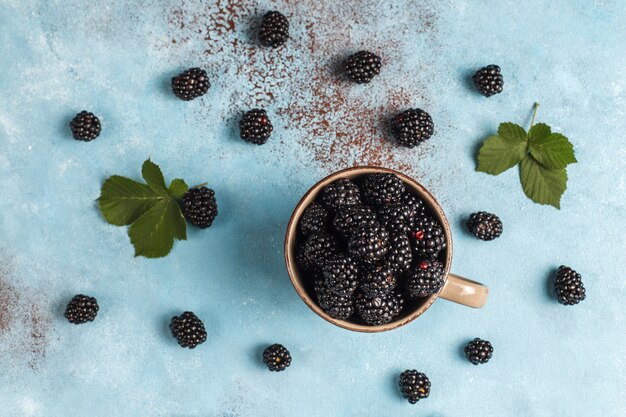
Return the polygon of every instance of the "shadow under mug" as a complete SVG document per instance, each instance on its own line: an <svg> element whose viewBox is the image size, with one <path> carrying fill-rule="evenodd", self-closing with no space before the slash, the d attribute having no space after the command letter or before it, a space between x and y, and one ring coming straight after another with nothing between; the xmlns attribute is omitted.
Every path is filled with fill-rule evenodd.
<svg viewBox="0 0 626 417"><path fill-rule="evenodd" d="M489 291L487 287L477 282L450 273L453 249L450 225L440 205L430 192L415 180L399 172L390 169L379 167L354 167L333 173L317 183L305 194L296 207L288 224L285 240L285 260L288 273L295 290L311 310L332 324L349 330L363 332L381 332L398 328L412 321L424 313L432 304L439 297L456 303L475 308L483 307L487 300ZM346 320L342 320L331 317L316 303L311 284L304 280L296 261L296 248L298 241L298 226L301 215L308 205L317 199L318 195L325 186L341 178L355 179L361 176L375 173L391 173L397 175L404 183L408 191L415 193L423 200L430 212L441 224L446 238L447 246L444 250L444 284L438 292L420 300L408 311L392 322L379 326L370 326Z"/></svg>

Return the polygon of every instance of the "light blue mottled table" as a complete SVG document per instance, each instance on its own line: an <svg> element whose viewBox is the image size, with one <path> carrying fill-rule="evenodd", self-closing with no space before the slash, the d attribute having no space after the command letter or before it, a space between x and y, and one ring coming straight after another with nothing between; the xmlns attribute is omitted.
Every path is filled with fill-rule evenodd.
<svg viewBox="0 0 626 417"><path fill-rule="evenodd" d="M1 0L0 13L0 416L292 416L410 416L445 417L558 416L626 416L625 218L626 198L626 9L622 0L334 2L208 1L43 1ZM355 334L331 326L310 312L292 289L283 265L282 242L287 220L300 195L325 173L354 164L379 164L403 170L423 182L440 200L452 222L455 247L453 271L489 284L492 298L482 311L439 301L415 323L388 334ZM124 228L109 226L94 205L104 178L115 173L138 177L141 164L148 156L161 165L167 177L183 177L193 184L208 181L217 194L220 212L213 228L193 231L164 260L135 259ZM504 120L528 125L533 101L541 102L538 118L572 139L580 162L569 169L569 185L560 210L533 204L523 194L514 169L496 178L474 172L476 146ZM428 144L414 151L393 146L380 126L388 115L408 106L422 107L432 114L437 132ZM382 75L368 87L336 82L331 69L338 59L362 47L379 52L385 59ZM292 39L286 48L262 51L253 43L251 19L269 9L280 9L290 18ZM562 263L582 272L589 296L577 307L562 307L549 295L549 275ZM192 352L178 347L166 328L173 313L193 309L206 323L209 341ZM206 67L213 85L206 97L188 103L177 100L169 89L169 77L190 65ZM236 122L241 111L258 106L268 109L276 134L261 148L238 140ZM468 235L461 222L471 212L483 209L499 214L506 228L502 238L485 244ZM433 382L430 398L411 407L395 389L398 372L411 367L427 373ZM72 327L61 317L65 302L76 292L96 295L102 308L95 323ZM467 84L474 69L492 62L504 68L505 92L486 100ZM80 143L71 139L66 123L83 108L100 115L104 132L94 143ZM267 372L259 361L260 348L271 342L285 343L295 358L289 371L278 374ZM496 355L488 365L474 368L460 354L463 344L478 335L494 343Z"/></svg>

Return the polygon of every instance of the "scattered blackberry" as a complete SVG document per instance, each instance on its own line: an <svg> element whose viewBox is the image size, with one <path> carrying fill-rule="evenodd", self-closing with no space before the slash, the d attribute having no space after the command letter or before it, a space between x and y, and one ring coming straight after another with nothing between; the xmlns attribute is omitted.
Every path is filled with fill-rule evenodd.
<svg viewBox="0 0 626 417"><path fill-rule="evenodd" d="M400 376L399 386L403 395L411 404L415 404L421 399L427 398L429 396L431 384L429 379L426 375L415 370L405 370Z"/></svg>
<svg viewBox="0 0 626 417"><path fill-rule="evenodd" d="M101 131L101 125L99 119L92 113L85 111L81 111L70 121L70 127L74 139L81 141L88 142L97 138Z"/></svg>
<svg viewBox="0 0 626 417"><path fill-rule="evenodd" d="M373 53L366 51L360 51L348 57L343 63L343 71L351 81L360 84L369 83L374 77L380 73L381 65L382 65L380 57L379 57Z"/></svg>
<svg viewBox="0 0 626 417"><path fill-rule="evenodd" d="M417 256L424 258L435 258L442 249L446 247L445 235L441 226L435 219L429 216L424 216L417 220L414 230L410 234L412 245Z"/></svg>
<svg viewBox="0 0 626 417"><path fill-rule="evenodd" d="M241 139L247 142L259 145L265 144L269 138L273 130L273 127L270 120L267 115L265 110L259 109L254 109L245 113L239 122Z"/></svg>
<svg viewBox="0 0 626 417"><path fill-rule="evenodd" d="M348 242L348 253L356 259L367 265L372 265L382 259L389 249L389 233L383 227L378 224L370 225L364 224L355 228Z"/></svg>
<svg viewBox="0 0 626 417"><path fill-rule="evenodd" d="M188 311L179 316L174 316L171 320L169 327L173 337L177 340L178 344L182 347L192 349L206 341L207 335L205 328L201 320L192 312Z"/></svg>
<svg viewBox="0 0 626 417"><path fill-rule="evenodd" d="M360 289L364 292L367 297L385 296L393 290L397 285L398 280L394 269L387 264L383 263L370 268L362 275Z"/></svg>
<svg viewBox="0 0 626 417"><path fill-rule="evenodd" d="M336 294L344 296L349 296L355 291L358 285L358 265L350 258L342 254L337 254L329 258L324 265L322 269L326 286L329 289Z"/></svg>
<svg viewBox="0 0 626 417"><path fill-rule="evenodd" d="M397 142L401 145L412 148L427 140L433 135L434 129L433 121L430 115L426 112L420 109L408 109L397 115L392 122L392 129Z"/></svg>
<svg viewBox="0 0 626 417"><path fill-rule="evenodd" d="M303 235L307 236L316 233L323 232L326 228L328 221L328 210L323 205L313 202L304 210L300 220L300 229Z"/></svg>
<svg viewBox="0 0 626 417"><path fill-rule="evenodd" d="M504 82L500 67L496 65L489 65L480 69L473 75L472 79L475 86L484 96L488 97L500 93L503 89Z"/></svg>
<svg viewBox="0 0 626 417"><path fill-rule="evenodd" d="M267 366L270 371L278 372L283 371L290 366L292 359L290 353L283 345L277 344L272 344L265 349L263 353L263 361Z"/></svg>
<svg viewBox="0 0 626 417"><path fill-rule="evenodd" d="M93 321L97 315L99 307L95 298L80 294L74 296L68 304L65 311L64 315L69 322L75 324L81 324Z"/></svg>
<svg viewBox="0 0 626 417"><path fill-rule="evenodd" d="M557 273L555 283L555 293L560 304L567 305L574 305L584 300L586 296L586 292L579 273L568 267L564 266L560 266Z"/></svg>
<svg viewBox="0 0 626 417"><path fill-rule="evenodd" d="M344 207L361 205L361 200L359 187L350 180L346 178L341 178L326 186L322 192L322 202L329 208L335 210Z"/></svg>
<svg viewBox="0 0 626 417"><path fill-rule="evenodd" d="M479 338L475 338L473 341L469 342L467 346L463 349L467 358L471 363L475 365L487 363L492 357L493 351L493 346L489 341L483 340Z"/></svg>
<svg viewBox="0 0 626 417"><path fill-rule="evenodd" d="M386 257L386 261L391 268L395 271L401 273L406 271L410 268L413 256L412 255L412 250L408 236L403 234L391 234L389 245L389 249Z"/></svg>
<svg viewBox="0 0 626 417"><path fill-rule="evenodd" d="M376 326L383 325L390 322L401 312L404 301L401 295L395 292L393 292L383 297L379 296L371 298L367 297L363 294L358 294L356 301L356 308L360 316L366 324Z"/></svg>
<svg viewBox="0 0 626 417"><path fill-rule="evenodd" d="M385 227L389 232L402 233L407 234L413 229L415 220L414 209L410 206L405 205L401 203L396 203L383 206L378 209L378 219L383 227Z"/></svg>
<svg viewBox="0 0 626 417"><path fill-rule="evenodd" d="M329 289L322 280L316 280L314 289L317 296L319 306L330 316L336 319L340 319L341 320L349 318L354 312L354 300L352 296L353 295L347 296L338 295Z"/></svg>
<svg viewBox="0 0 626 417"><path fill-rule="evenodd" d="M363 197L367 203L377 206L392 204L399 202L402 198L405 191L405 185L397 175L389 173L376 173L367 176L365 179L361 188Z"/></svg>
<svg viewBox="0 0 626 417"><path fill-rule="evenodd" d="M285 43L289 37L289 23L286 17L278 11L271 11L264 14L259 30L259 40L262 46L275 48Z"/></svg>
<svg viewBox="0 0 626 417"><path fill-rule="evenodd" d="M411 208L413 214L413 218L416 219L423 216L425 209L424 202L416 195L410 192L405 192L401 199L401 204L402 204Z"/></svg>
<svg viewBox="0 0 626 417"><path fill-rule="evenodd" d="M472 234L479 239L489 241L498 238L501 234L503 230L502 221L495 215L483 211L471 214L467 222L467 227Z"/></svg>
<svg viewBox="0 0 626 417"><path fill-rule="evenodd" d="M189 101L206 94L210 86L207 74L205 70L198 68L191 68L172 78L171 82L173 91L176 96L182 100Z"/></svg>
<svg viewBox="0 0 626 417"><path fill-rule="evenodd" d="M303 254L310 265L316 268L322 268L328 258L329 258L337 252L338 243L334 236L324 232L311 235L305 242L303 248Z"/></svg>
<svg viewBox="0 0 626 417"><path fill-rule="evenodd" d="M212 225L213 222L218 213L214 190L203 186L196 188L191 188L185 195L183 201L183 214L190 223L199 228L207 228Z"/></svg>
<svg viewBox="0 0 626 417"><path fill-rule="evenodd" d="M339 209L334 217L333 224L334 228L343 236L349 236L356 227L363 224L370 225L375 225L377 216L373 209L367 206L347 206Z"/></svg>
<svg viewBox="0 0 626 417"><path fill-rule="evenodd" d="M435 293L440 289L444 282L444 268L442 263L438 261L424 260L418 263L415 269L410 271L407 276L407 288L411 297L417 298L420 297L425 297Z"/></svg>

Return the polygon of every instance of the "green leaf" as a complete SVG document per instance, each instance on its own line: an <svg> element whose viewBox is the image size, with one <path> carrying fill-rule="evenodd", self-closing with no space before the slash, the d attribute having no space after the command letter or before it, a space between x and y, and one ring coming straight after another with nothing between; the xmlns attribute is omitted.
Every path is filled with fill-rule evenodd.
<svg viewBox="0 0 626 417"><path fill-rule="evenodd" d="M558 133L552 133L548 135L539 136L530 140L530 153L536 160L547 168L552 169L563 169L569 164L577 162L574 151L573 146L566 137Z"/></svg>
<svg viewBox="0 0 626 417"><path fill-rule="evenodd" d="M128 234L135 249L135 256L144 256L148 258L156 258L166 256L170 251L173 245L174 239L186 240L186 225L185 220L179 206L174 199L168 198L160 201L138 218L129 228Z"/></svg>
<svg viewBox="0 0 626 417"><path fill-rule="evenodd" d="M477 171L488 173L493 175L497 175L518 164L527 153L527 136L525 131L519 126L512 123L502 123L498 130L498 135L488 137L483 144L479 151Z"/></svg>
<svg viewBox="0 0 626 417"><path fill-rule="evenodd" d="M189 188L185 181L181 179L174 179L170 184L168 191L170 195L174 198L179 199L183 198L183 197Z"/></svg>
<svg viewBox="0 0 626 417"><path fill-rule="evenodd" d="M551 128L547 125L543 123L534 124L530 129L528 133L529 139L531 141L540 139L548 137L551 133Z"/></svg>
<svg viewBox="0 0 626 417"><path fill-rule="evenodd" d="M154 193L152 189L145 184L140 183L125 177L115 175L107 179L104 183L101 189L101 194L98 200L99 208L105 219L111 224L120 226L130 224L163 198Z"/></svg>
<svg viewBox="0 0 626 417"><path fill-rule="evenodd" d="M155 193L163 196L167 195L165 180L163 176L162 172L158 165L155 164L149 159L143 163L142 170L142 175L144 179L148 185Z"/></svg>
<svg viewBox="0 0 626 417"><path fill-rule="evenodd" d="M499 125L498 132L498 136L516 142L522 141L525 142L527 141L527 134L525 130L520 126L516 124L509 122L504 122Z"/></svg>
<svg viewBox="0 0 626 417"><path fill-rule="evenodd" d="M525 194L532 200L537 203L551 205L560 210L560 200L567 187L567 174L565 168L556 170L549 169L543 166L530 155L527 155L522 161L520 167L520 180Z"/></svg>

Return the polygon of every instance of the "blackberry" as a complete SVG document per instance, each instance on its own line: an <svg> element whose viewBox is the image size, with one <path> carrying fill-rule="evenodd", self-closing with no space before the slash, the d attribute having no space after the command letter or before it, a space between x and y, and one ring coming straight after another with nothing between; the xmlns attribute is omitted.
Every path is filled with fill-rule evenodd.
<svg viewBox="0 0 626 417"><path fill-rule="evenodd" d="M479 239L489 241L498 238L501 234L503 230L502 221L495 215L483 211L471 214L467 222L467 227L472 234Z"/></svg>
<svg viewBox="0 0 626 417"><path fill-rule="evenodd" d="M346 296L338 295L329 289L322 280L316 280L314 289L316 294L319 306L331 317L342 320L349 318L354 312L354 300L352 295Z"/></svg>
<svg viewBox="0 0 626 417"><path fill-rule="evenodd" d="M493 346L489 341L483 340L479 338L474 338L464 349L465 355L470 362L475 365L487 363L492 357L493 351Z"/></svg>
<svg viewBox="0 0 626 417"><path fill-rule="evenodd" d="M425 206L423 201L416 195L410 192L403 193L401 200L401 204L409 207L412 211L414 220L415 219L424 215L425 210Z"/></svg>
<svg viewBox="0 0 626 417"><path fill-rule="evenodd" d="M265 349L263 353L263 361L267 366L270 371L278 372L283 371L290 366L292 359L290 353L283 345L279 344L272 344Z"/></svg>
<svg viewBox="0 0 626 417"><path fill-rule="evenodd" d="M484 96L488 97L502 92L504 82L500 67L496 65L489 65L480 69L473 75L472 80L475 86Z"/></svg>
<svg viewBox="0 0 626 417"><path fill-rule="evenodd" d="M567 305L574 305L584 300L586 296L586 292L582 282L581 275L571 268L564 266L560 266L557 273L555 283L555 293L560 304Z"/></svg>
<svg viewBox="0 0 626 417"><path fill-rule="evenodd" d="M404 302L403 297L398 293L392 292L385 296L368 297L363 294L358 294L356 301L356 309L360 316L366 324L374 326L380 326L389 323L401 312Z"/></svg>
<svg viewBox="0 0 626 417"><path fill-rule="evenodd" d="M439 253L446 245L445 235L441 226L435 219L429 216L423 216L416 221L415 227L410 236L412 245L416 255L423 258L436 258Z"/></svg>
<svg viewBox="0 0 626 417"><path fill-rule="evenodd" d="M239 123L240 129L240 138L247 142L259 145L265 144L269 138L273 130L273 127L270 120L267 115L265 110L259 109L254 109L245 113L242 117Z"/></svg>
<svg viewBox="0 0 626 417"><path fill-rule="evenodd" d="M372 265L382 259L389 249L389 233L378 224L371 225L363 224L354 229L348 242L348 253L363 264Z"/></svg>
<svg viewBox="0 0 626 417"><path fill-rule="evenodd" d="M322 192L322 202L330 209L336 210L342 207L356 206L361 204L360 192L358 186L350 180L346 178L341 178L326 186Z"/></svg>
<svg viewBox="0 0 626 417"><path fill-rule="evenodd" d="M295 258L297 263L298 267L305 271L309 271L314 269L314 266L310 263L305 254L304 247L302 247L297 250Z"/></svg>
<svg viewBox="0 0 626 417"><path fill-rule="evenodd" d="M406 271L410 268L413 256L410 241L407 235L401 234L391 234L388 251L385 259L389 266L395 271L401 273Z"/></svg>
<svg viewBox="0 0 626 417"><path fill-rule="evenodd" d="M97 301L94 297L90 297L85 295L80 294L74 296L68 304L65 311L64 315L69 322L75 324L81 324L93 321L97 315L99 308Z"/></svg>
<svg viewBox="0 0 626 417"><path fill-rule="evenodd" d="M374 77L380 73L381 65L382 65L380 57L379 57L373 53L366 51L360 51L348 57L343 63L342 67L343 71L351 81L360 84L369 83Z"/></svg>
<svg viewBox="0 0 626 417"><path fill-rule="evenodd" d="M338 243L335 237L327 233L324 232L315 234L308 237L303 246L303 256L312 267L318 268L322 268L328 258L329 258L337 252Z"/></svg>
<svg viewBox="0 0 626 417"><path fill-rule="evenodd" d="M349 296L355 291L358 285L358 265L350 258L342 254L338 254L329 258L324 265L322 269L326 287L336 294L344 296Z"/></svg>
<svg viewBox="0 0 626 417"><path fill-rule="evenodd" d="M434 124L430 115L426 112L420 109L408 109L397 115L392 122L392 129L396 140L399 144L409 148L413 148L418 145L427 140L433 135L434 129Z"/></svg>
<svg viewBox="0 0 626 417"><path fill-rule="evenodd" d="M289 22L284 15L277 11L271 11L264 14L258 33L259 40L262 46L275 48L285 43L289 37Z"/></svg>
<svg viewBox="0 0 626 417"><path fill-rule="evenodd" d="M97 138L101 131L101 125L99 119L92 113L85 111L80 111L71 121L69 125L74 139L81 141L88 142Z"/></svg>
<svg viewBox="0 0 626 417"><path fill-rule="evenodd" d="M319 233L325 231L328 221L328 210L320 204L313 202L304 210L300 220L300 230L305 237L314 233Z"/></svg>
<svg viewBox="0 0 626 417"><path fill-rule="evenodd" d="M378 211L378 219L383 227L385 227L389 232L402 233L407 234L413 229L415 220L414 211L412 207L399 203L381 206Z"/></svg>
<svg viewBox="0 0 626 417"><path fill-rule="evenodd" d="M206 94L211 85L208 80L208 76L205 70L198 68L191 68L172 78L171 83L174 94L180 99L185 101L189 101Z"/></svg>
<svg viewBox="0 0 626 417"><path fill-rule="evenodd" d="M207 335L203 322L192 312L187 311L179 316L174 316L171 320L169 327L172 335L181 347L192 349L206 341Z"/></svg>
<svg viewBox="0 0 626 417"><path fill-rule="evenodd" d="M397 285L398 280L394 269L387 264L383 263L370 268L362 275L360 289L364 292L367 297L385 296L393 290Z"/></svg>
<svg viewBox="0 0 626 417"><path fill-rule="evenodd" d="M405 185L397 175L389 173L376 173L367 176L364 181L361 189L363 197L366 202L375 206L379 206L397 203L401 200L405 190Z"/></svg>
<svg viewBox="0 0 626 417"><path fill-rule="evenodd" d="M429 379L426 375L415 370L407 370L402 372L400 376L399 386L403 395L411 404L415 404L421 399L427 398L429 396L431 384Z"/></svg>
<svg viewBox="0 0 626 417"><path fill-rule="evenodd" d="M185 195L183 199L183 214L188 221L195 226L203 229L211 226L218 213L217 205L214 191L206 187L202 186L197 188L191 188Z"/></svg>
<svg viewBox="0 0 626 417"><path fill-rule="evenodd" d="M444 282L444 268L442 263L438 261L424 260L418 263L415 269L410 271L407 276L407 289L412 298L425 297L435 293L441 288Z"/></svg>
<svg viewBox="0 0 626 417"><path fill-rule="evenodd" d="M339 209L334 217L333 224L334 228L343 236L349 236L356 227L360 225L375 225L377 216L373 209L367 206L347 206Z"/></svg>

